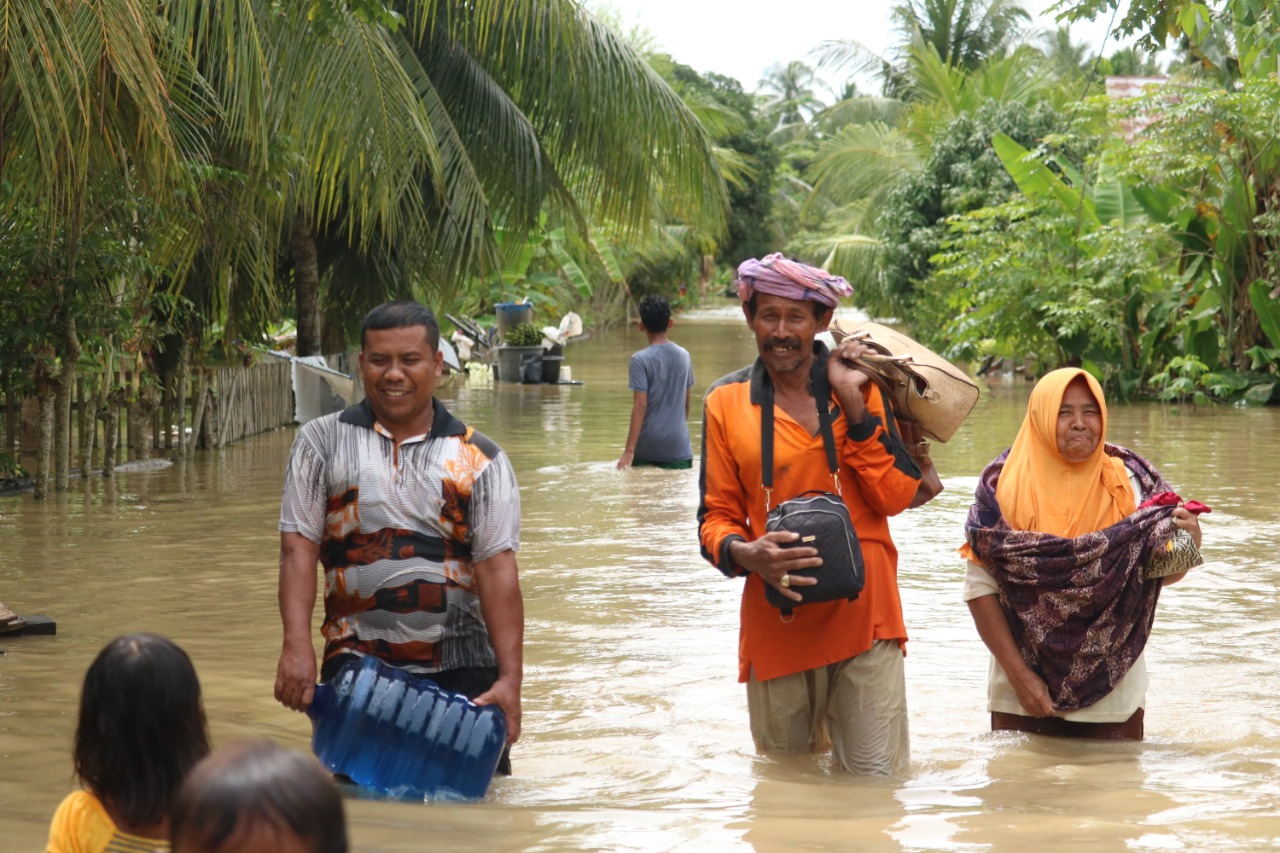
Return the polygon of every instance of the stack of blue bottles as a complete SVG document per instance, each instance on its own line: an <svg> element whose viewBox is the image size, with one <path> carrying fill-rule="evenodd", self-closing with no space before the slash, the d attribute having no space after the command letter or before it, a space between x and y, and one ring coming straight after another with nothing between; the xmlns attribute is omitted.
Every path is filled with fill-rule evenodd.
<svg viewBox="0 0 1280 853"><path fill-rule="evenodd" d="M483 798L502 754L507 732L505 718L498 706L477 706L462 695L451 693L370 656L349 660L330 681L317 686L308 714L314 723L313 752L331 772L345 775L359 785L396 797L429 800L462 801Z"/></svg>

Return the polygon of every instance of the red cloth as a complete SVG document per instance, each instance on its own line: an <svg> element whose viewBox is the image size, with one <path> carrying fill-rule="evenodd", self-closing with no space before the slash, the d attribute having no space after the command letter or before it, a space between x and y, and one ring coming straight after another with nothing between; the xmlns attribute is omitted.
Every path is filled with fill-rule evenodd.
<svg viewBox="0 0 1280 853"><path fill-rule="evenodd" d="M1154 495L1142 503L1139 508L1151 506L1182 506L1195 515L1212 513L1211 508L1201 502L1195 501L1183 502L1179 495L1172 491L1164 491Z"/></svg>

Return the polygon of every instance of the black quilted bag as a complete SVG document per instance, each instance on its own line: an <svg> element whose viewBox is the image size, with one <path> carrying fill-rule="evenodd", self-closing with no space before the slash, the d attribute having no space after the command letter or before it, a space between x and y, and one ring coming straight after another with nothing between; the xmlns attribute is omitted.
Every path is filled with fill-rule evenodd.
<svg viewBox="0 0 1280 853"><path fill-rule="evenodd" d="M791 571L792 575L808 576L818 579L817 585L789 587L804 597L800 603L784 597L773 587L765 584L766 595L770 603L781 610L784 616L790 615L792 608L803 604L841 599L856 600L864 586L865 574L861 550L846 506L839 495L825 492L807 492L798 497L784 502L769 512L765 531L787 530L799 533L801 538L791 545L816 547L824 563L819 568Z"/></svg>
<svg viewBox="0 0 1280 853"><path fill-rule="evenodd" d="M762 402L762 476L767 508L766 531L783 530L799 533L801 537L788 547L806 546L817 548L823 563L820 567L794 571L789 574L817 578L818 584L789 587L804 598L800 603L785 597L772 585L764 584L767 600L781 611L783 618L791 617L794 607L839 599L856 600L865 584L864 562L851 518L840 493L838 466L829 406L830 389L826 382L825 370L815 366L812 382L827 459L836 492L810 491L768 509L773 477L773 389L766 380L765 398Z"/></svg>

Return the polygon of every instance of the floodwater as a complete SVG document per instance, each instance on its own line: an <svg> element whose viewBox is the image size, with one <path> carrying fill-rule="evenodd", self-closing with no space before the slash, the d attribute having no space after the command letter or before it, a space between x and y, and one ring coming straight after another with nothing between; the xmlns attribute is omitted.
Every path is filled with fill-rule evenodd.
<svg viewBox="0 0 1280 853"><path fill-rule="evenodd" d="M1280 470L1280 410L1113 406L1110 438L1149 456L1180 491L1215 508L1204 521L1206 564L1163 595L1148 655L1147 741L1140 744L1088 743L989 732L985 704L986 655L960 598L962 569L954 552L979 470L1012 440L1029 391L1022 379L990 379L971 418L952 441L933 450L947 489L937 500L893 520L910 641L906 666L914 761L910 774L895 781L850 778L813 756L756 756L748 733L744 691L735 681L738 587L700 560L696 538L697 471L614 470L628 420L627 356L645 343L639 331L623 328L569 346L565 363L582 385L496 386L482 376L444 386L438 393L454 411L499 442L515 461L524 500L524 539L519 557L527 612L524 736L513 752L516 776L495 781L485 802L465 806L348 800L347 811L355 851L846 851L1250 851L1280 847L1280 624L1277 492ZM275 604L278 492L292 430L281 430L162 471L91 481L38 505L28 495L0 499L0 597L20 612L48 614L58 622L58 636L0 639L0 849L41 851L54 807L73 785L69 750L84 669L105 641L126 631L167 633L191 653L200 674L215 743L251 733L307 749L309 721L273 702L272 687L281 634ZM710 381L752 360L755 348L736 310L711 310L679 319L672 336L693 353L698 396Z"/></svg>

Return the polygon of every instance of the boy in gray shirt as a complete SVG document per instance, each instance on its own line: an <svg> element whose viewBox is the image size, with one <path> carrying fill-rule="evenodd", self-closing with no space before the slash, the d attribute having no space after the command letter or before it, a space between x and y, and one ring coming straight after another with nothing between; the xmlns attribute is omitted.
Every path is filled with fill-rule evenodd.
<svg viewBox="0 0 1280 853"><path fill-rule="evenodd" d="M618 470L645 465L673 469L692 468L692 449L687 425L691 391L694 382L691 359L686 350L668 339L667 333L673 324L668 300L660 296L648 295L639 304L640 326L648 336L649 346L630 357L629 386L634 395L630 426L623 452L617 463Z"/></svg>

